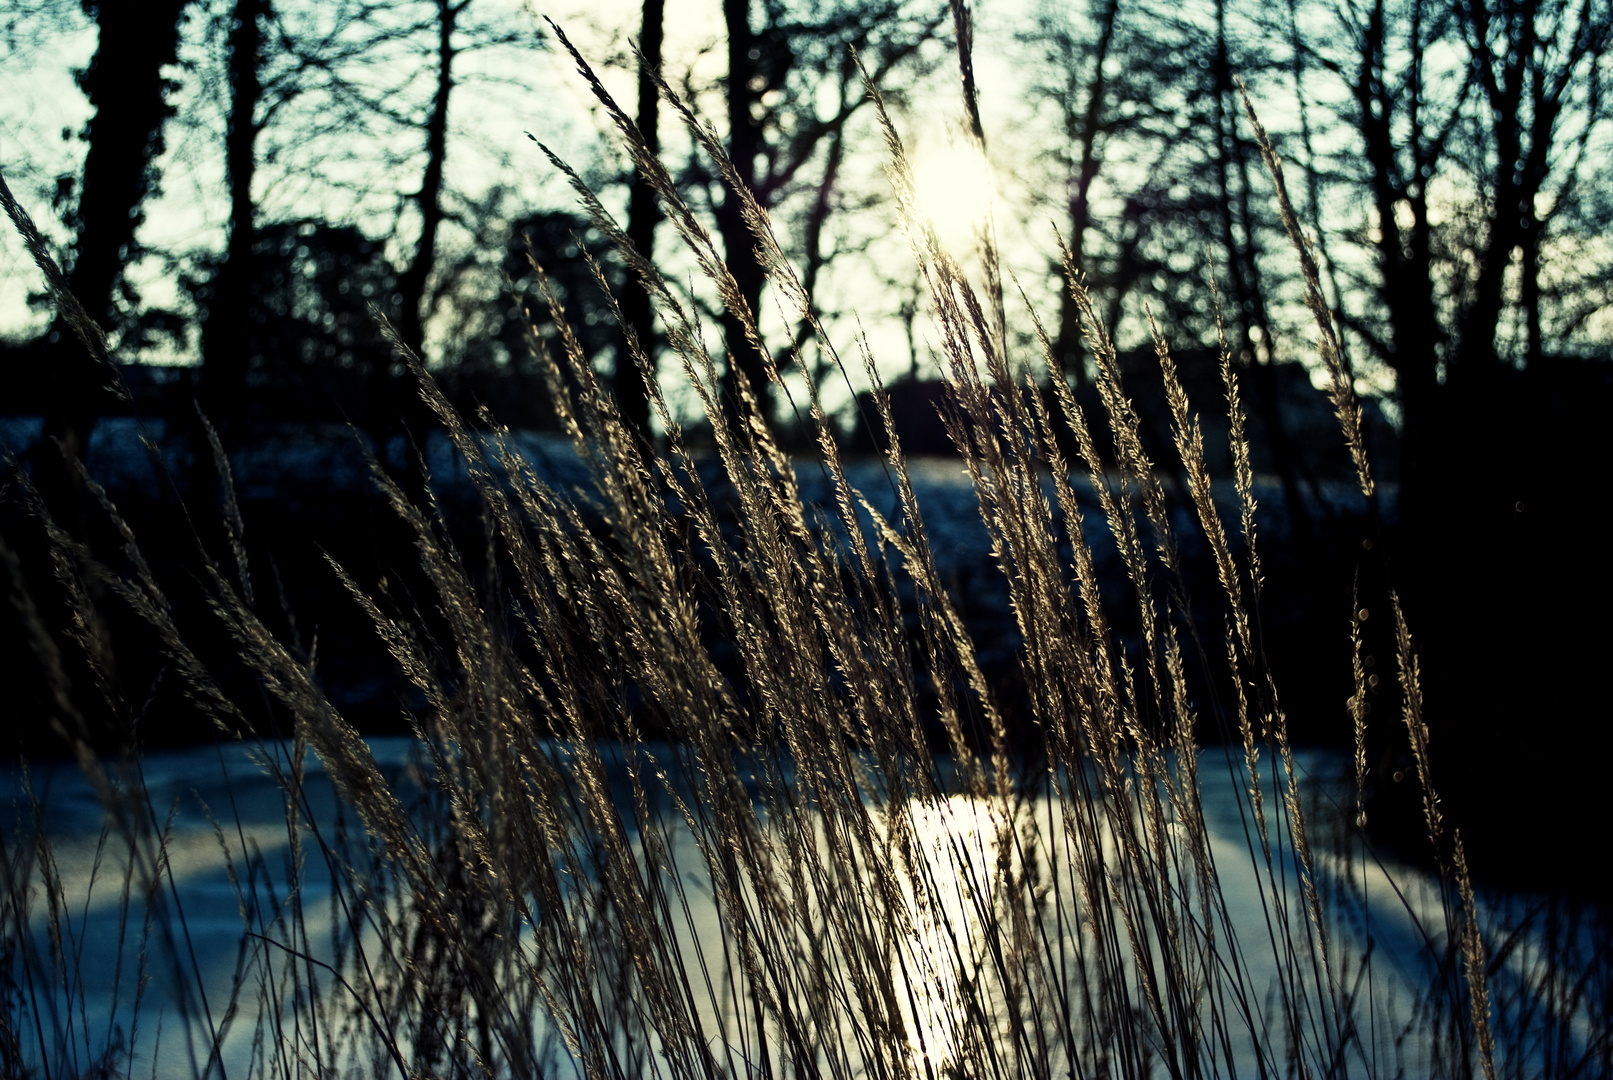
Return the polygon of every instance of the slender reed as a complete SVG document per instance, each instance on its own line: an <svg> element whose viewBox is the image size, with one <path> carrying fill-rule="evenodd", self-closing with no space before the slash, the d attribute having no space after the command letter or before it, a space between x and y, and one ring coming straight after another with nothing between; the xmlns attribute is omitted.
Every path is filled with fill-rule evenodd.
<svg viewBox="0 0 1613 1080"><path fill-rule="evenodd" d="M1360 598L1352 596L1355 815L1319 812L1261 638L1255 480L1236 370L1223 340L1220 363L1231 433L1236 521L1224 520L1197 416L1163 330L1151 322L1189 514L1173 516L1173 493L1146 452L1115 349L1067 248L1062 263L1097 373L1101 410L1089 416L1057 373L1047 332L1027 301L1040 355L1011 356L997 256L986 234L983 294L922 215L898 126L869 82L904 231L929 292L949 394L942 416L970 479L1014 616L1029 716L1016 731L982 665L959 601L944 585L884 386L865 340L855 350L883 424L893 507L854 485L814 388L806 406L818 456L805 464L785 454L743 374L730 404L699 320L579 177L545 148L593 223L652 298L675 359L711 423L716 468L692 449L656 379L645 379L667 448L647 456L592 367L535 250L528 253L557 340L529 335L565 434L593 482L565 493L536 472L510 431L467 426L401 340L391 338L472 483L485 520L487 556L477 567L452 543L445 509L372 467L375 486L411 544L426 588L405 600L331 562L332 582L362 610L412 691L413 765L400 775L325 695L312 654L272 633L254 595L241 509L225 497L227 558L199 572L236 659L292 725L289 742L254 744L283 796L288 873L274 881L239 818L215 833L246 930L220 1008L197 996L197 1074L457 1076L896 1077L1396 1075L1520 1075L1572 1056L1588 1073L1611 1052L1586 1026L1609 1013L1608 980L1567 983L1557 957L1607 954L1595 933L1494 938L1455 836L1454 896L1385 888L1381 864L1359 858L1366 718ZM134 1054L135 1028L97 1047L87 1027L68 891L45 832L3 837L1 1064L85 1074ZM253 741L243 714L190 645L126 522L85 477L124 549L114 566L40 515L67 595L89 577L151 625L187 695L229 737ZM183 913L155 914L158 894L181 897L168 854L176 840L135 779L102 766L81 738L82 757L129 850L119 920L132 919L143 891L146 930L185 930ZM696 264L741 323L775 386L785 382L702 221L582 57L556 29ZM843 371L842 354L715 133L663 82L665 101L739 201L777 295ZM1406 725L1436 851L1446 830L1430 778L1415 647L1393 600ZM1239 744L1225 755L1240 828L1214 819L1206 796L1216 755L1194 736L1206 712L1227 711ZM1366 495L1374 491L1352 386L1315 305L1337 413ZM1213 560L1219 619L1198 618L1186 584L1184 519ZM1098 514L1123 572L1129 610L1107 601L1084 518ZM1374 957L1375 936L1403 928L1420 947L1409 975ZM1267 138L1256 128L1309 282L1315 280ZM968 9L956 2L967 113L980 133L968 54ZM314 811L311 770L327 776L343 807L334 823ZM831 499L808 508L798 469L822 469ZM1196 701L1186 673L1195 662L1211 675L1210 701ZM648 376L657 365L629 332L626 358ZM48 668L56 646L40 625L33 647ZM227 459L210 431L223 491L232 491ZM1116 460L1096 451L1106 428Z"/></svg>

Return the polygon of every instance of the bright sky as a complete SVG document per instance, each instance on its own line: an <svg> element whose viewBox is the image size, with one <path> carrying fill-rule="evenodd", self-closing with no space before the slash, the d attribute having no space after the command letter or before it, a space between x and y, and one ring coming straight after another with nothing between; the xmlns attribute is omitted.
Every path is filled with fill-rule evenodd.
<svg viewBox="0 0 1613 1080"><path fill-rule="evenodd" d="M1027 105L1025 50L1013 40L1033 0L984 0L976 6L976 69L993 168L984 165L961 145L956 65L949 56L924 83L909 87L914 107L896 117L915 162L920 191L950 246L969 246L973 212L988 190L1000 201L994 218L1005 262L1050 322L1056 311L1056 283L1049 277L1055 192L1038 181L1037 153L1048 145L1046 122ZM542 139L588 176L620 170L613 142L588 91L558 47L540 49L522 43L463 54L457 62L449 166L456 210L490 210L492 220L507 220L534 208L573 206L570 194L526 134ZM330 103L311 93L288 105L260 139L257 196L265 221L312 214L357 222L371 235L392 237L396 264L412 246L416 224L403 193L417 187L422 151L420 130L394 127L386 138L316 136ZM186 27L174 101L186 123L169 125L160 196L149 201L140 239L153 252L130 273L149 306L187 306L178 282L188 254L222 249L226 214L222 168L223 95L218 85L219 45L207 39L208 21L197 16ZM68 31L0 44L0 162L13 191L59 248L70 241L49 201L55 177L79 172L84 145L71 137L88 119L88 105L71 78L95 51L95 32L71 0L38 0L61 9ZM912 296L910 259L889 204L833 218L836 242L851 252L835 261L817 290L843 355L852 355L856 333L866 330L881 368L889 375L907 370L910 354L897 309ZM475 0L470 13L486 24L535 42L546 13L558 23L596 65L618 100L631 109L635 96L626 47L640 26L636 0ZM673 82L711 87L725 70L719 0L667 0L665 57ZM0 242L0 336L26 337L48 317L26 303L43 281L8 228ZM417 115L424 109L434 58L423 42L370 71L370 82ZM883 148L875 137L854 141L842 176L847 191L885 191ZM497 256L503 236L478 236L451 222L441 239L443 261L474 249ZM304 26L339 7L340 1L280 0L286 21ZM1291 96L1260 105L1273 129L1293 123ZM688 147L667 117L661 126L668 160L683 161ZM781 315L764 300L763 331L776 336L785 328ZM922 314L917 325L920 362L926 362L933 337ZM661 258L678 272L672 230L663 228ZM193 346L145 358L183 362L194 356ZM1359 206L1330 209L1343 224L1359 220ZM824 390L831 410L845 401L846 391L833 385ZM1136 165L1116 154L1104 167L1116 175ZM1297 357L1310 349L1303 330L1288 344ZM626 195L620 187L606 192L607 204L619 208ZM1118 211L1100 187L1098 214ZM721 107L714 94L698 102L714 117ZM452 353L438 325L435 355ZM789 214L775 220L788 245Z"/></svg>
<svg viewBox="0 0 1613 1080"><path fill-rule="evenodd" d="M456 64L449 185L469 199L485 199L516 212L525 207L571 205L570 194L526 136L529 131L587 173L614 151L596 104L557 45L545 50L505 46L462 56ZM82 129L90 110L71 73L94 55L95 29L68 4L64 22L74 29L11 51L0 71L0 163L16 195L60 251L71 239L47 201L55 176L78 173L85 144L62 136ZM295 109L319 105L294 101L260 139L256 193L264 219L319 212L335 220L356 219L372 234L394 236L398 256L413 243L412 215L397 193L418 183L419 133L404 131L341 160L327 142L298 144ZM147 204L140 240L151 251L172 254L221 249L228 207L223 194L223 92L203 84L201 74L217 70L219 46L206 40L206 20L193 17L186 27L174 102L186 123L169 124L160 168L162 188ZM500 29L528 26L536 37L546 13L599 66L607 85L627 107L634 101L634 82L625 62L629 39L638 33L639 7L633 0L598 0L538 5L520 0L477 0L471 12ZM938 220L959 223L990 181L979 162L969 163L953 145L956 67L943 64L929 91L915 94L919 109L899 116ZM884 367L897 372L909 365L905 334L890 322L900 300L868 267L902 267L909 260L888 207L883 221L856 224L873 245L860 257L842 259L819 292L826 307L843 307L852 296ZM667 0L665 56L673 77L711 86L725 71L719 0ZM43 281L9 228L0 244L0 335L21 337L38 330L49 314L26 303ZM185 306L174 263L153 254L131 272L148 306ZM988 123L1005 114L1017 96L1001 50L982 50L978 63ZM859 145L846 175L884 186L882 149L873 139ZM669 158L686 153L685 144L665 119L662 132ZM469 233L449 227L442 241L452 251L477 242ZM836 335L841 349L850 354L855 326L847 322ZM182 349L146 358L181 362L191 353ZM981 13L981 41L992 39L991 19ZM422 53L415 70L428 75L433 57ZM782 326L776 311L766 310L763 325ZM945 234L965 244L966 227ZM620 205L624 192L607 192L611 205ZM288 3L280 8L292 21L300 16ZM427 88L422 80L412 92L417 102ZM720 107L715 98L703 102L711 115Z"/></svg>

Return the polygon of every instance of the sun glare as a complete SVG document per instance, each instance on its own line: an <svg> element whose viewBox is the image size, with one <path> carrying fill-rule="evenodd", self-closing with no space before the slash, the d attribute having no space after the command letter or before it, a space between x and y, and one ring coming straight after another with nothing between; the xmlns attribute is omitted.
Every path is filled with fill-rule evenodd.
<svg viewBox="0 0 1613 1080"><path fill-rule="evenodd" d="M913 880L909 902L910 932L905 943L907 952L892 973L892 980L906 991L897 997L907 1005L903 1015L916 1074L957 1075L964 1050L962 1034L985 1017L970 1012L978 1006L971 983L990 950L990 927L981 914L991 909L1001 868L1002 842L1014 840L1014 824L1000 817L988 803L955 795L932 804L916 801L908 806L910 838L919 872Z"/></svg>
<svg viewBox="0 0 1613 1080"><path fill-rule="evenodd" d="M919 157L914 166L914 177L917 199L921 210L929 216L943 245L953 252L967 251L975 245L977 229L985 222L994 198L994 186L989 164L977 148L967 145L952 144Z"/></svg>

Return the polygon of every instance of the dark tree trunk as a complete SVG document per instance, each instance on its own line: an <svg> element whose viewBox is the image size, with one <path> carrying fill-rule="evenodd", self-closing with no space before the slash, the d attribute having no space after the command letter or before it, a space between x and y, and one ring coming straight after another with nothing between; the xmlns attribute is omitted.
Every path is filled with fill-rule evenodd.
<svg viewBox="0 0 1613 1080"><path fill-rule="evenodd" d="M802 287L809 300L815 296L819 277L826 263L824 248L824 229L831 212L833 197L844 158L845 142L843 129L837 129L829 140L823 176L817 187L813 204L804 228L804 265L802 271ZM789 355L797 360L813 334L812 319L802 319L790 347ZM820 364L813 369L811 377L815 388L821 389L829 373L824 369L820 355ZM807 369L803 358L802 369Z"/></svg>
<svg viewBox="0 0 1613 1080"><path fill-rule="evenodd" d="M398 305L396 329L401 343L424 362L424 326L431 306L426 286L435 265L438 234L444 216L441 203L447 148L447 122L453 82L452 66L456 53L452 41L457 19L471 0L437 0L438 80L426 126L426 162L419 190L412 196L421 214L420 234L408 266L397 278ZM412 500L419 506L427 505L430 495L424 445L433 420L409 372L393 375L402 358L379 362L371 375L371 430L381 456ZM386 446L394 432L403 434L404 463L393 463Z"/></svg>
<svg viewBox="0 0 1613 1080"><path fill-rule="evenodd" d="M269 0L237 0L228 41L228 76L231 94L231 108L226 135L226 176L231 205L226 256L215 278L202 334L202 403L211 420L228 440L236 438L245 415L247 376L250 362L253 314L253 285L255 281L253 179L255 172L256 109L261 97L262 21L269 15Z"/></svg>
<svg viewBox="0 0 1613 1080"><path fill-rule="evenodd" d="M456 4L438 0L438 81L426 130L427 161L420 188L414 197L421 214L421 233L410 263L398 280L398 290L401 297L398 330L401 341L418 355L422 353L427 301L426 286L434 264L439 229L443 218L441 196L445 170L447 123L450 98L453 86L452 66L456 53L451 42L457 18L468 4L468 0Z"/></svg>
<svg viewBox="0 0 1613 1080"><path fill-rule="evenodd" d="M1361 28L1359 63L1352 88L1377 223L1378 298L1388 319L1388 333L1383 356L1395 373L1402 418L1399 511L1404 540L1401 553L1402 583L1410 609L1418 608L1420 584L1440 557L1436 534L1447 441L1445 389L1439 375L1443 341L1434 289L1432 233L1423 178L1433 175L1443 148L1424 134L1426 119L1422 111L1422 5L1414 3L1408 29L1411 92L1403 109L1397 108L1395 82L1387 71L1389 21L1382 0L1376 0ZM1410 127L1409 174L1402 174L1395 125L1403 121ZM1409 209L1409 221L1402 225L1401 208Z"/></svg>
<svg viewBox="0 0 1613 1080"><path fill-rule="evenodd" d="M725 260L746 311L745 316L725 306L722 321L726 354L723 394L732 417L740 417L738 382L741 374L755 397L764 420L771 421L771 392L762 355L746 329L746 318L755 326L765 275L756 254L757 241L743 218L740 196L728 190L715 216L724 246ZM754 85L757 74L757 44L749 22L750 0L722 0L728 43L728 74L727 97L729 134L728 152L742 181L765 207L756 179L757 160L762 150L762 133L753 109L758 100Z"/></svg>
<svg viewBox="0 0 1613 1080"><path fill-rule="evenodd" d="M110 331L119 323L117 299L126 263L133 254L143 201L152 189L152 163L162 150L162 125L171 114L162 67L176 61L180 18L188 0L152 0L143 4L108 2L93 7L98 29L98 49L80 84L95 111L87 127L87 151L75 218L77 230L69 287L89 315ZM54 394L44 422L45 447L36 469L36 481L49 506L72 528L77 513L69 508L77 486L64 462L51 448L55 439L64 454L83 458L96 420L114 401L105 388L116 377L86 351L59 316L50 330Z"/></svg>
<svg viewBox="0 0 1613 1080"><path fill-rule="evenodd" d="M1237 132L1237 110L1227 31L1225 0L1218 0L1216 7L1216 37L1213 63L1215 156L1221 239L1235 312L1232 321L1235 355L1241 357L1251 385L1253 404L1261 420L1296 540L1303 549L1314 538L1309 512L1300 489L1298 455L1283 421L1277 374L1271 348L1272 338L1259 267L1257 226L1251 204L1251 184L1247 147Z"/></svg>
<svg viewBox="0 0 1613 1080"><path fill-rule="evenodd" d="M1077 147L1076 169L1070 179L1069 196L1069 247L1072 265L1086 271L1085 237L1091 225L1090 193L1100 165L1097 149L1098 138L1105 111L1107 92L1105 65L1113 41L1120 0L1108 0L1097 19L1097 39L1093 47L1091 76L1085 89L1085 107L1079 118L1071 111L1066 113L1066 135ZM1062 289L1059 330L1054 346L1055 358L1067 379L1081 386L1087 382L1078 309L1070 289Z"/></svg>
<svg viewBox="0 0 1613 1080"><path fill-rule="evenodd" d="M639 45L641 64L638 81L637 126L647 153L659 156L659 92L653 75L661 71L665 0L644 0ZM614 389L619 408L629 429L636 432L646 448L650 445L650 390L644 373L634 362L624 339L617 349ZM647 258L654 259L654 236L660 213L653 188L640 168L635 170L629 197L627 234L634 247ZM653 378L656 350L654 314L648 289L630 270L619 294L624 323L649 359Z"/></svg>
<svg viewBox="0 0 1613 1080"><path fill-rule="evenodd" d="M1544 358L1544 347L1541 322L1540 252L1542 224L1531 216L1522 241L1522 273L1520 302L1523 309L1526 330L1525 363L1527 368L1538 369Z"/></svg>
<svg viewBox="0 0 1613 1080"><path fill-rule="evenodd" d="M741 198L748 195L766 213L780 191L793 182L827 139L833 146L846 122L868 99L863 95L842 96L840 109L834 116L822 117L810 104L817 97L790 77L792 71L826 74L798 44L817 38L833 43L837 54L849 45L859 48L876 85L934 33L933 21L912 35L893 40L879 23L890 18L887 7L869 12L861 3L825 11L819 23L786 23L777 5L764 5L768 26L760 33L751 26L752 0L723 0L728 66L726 85L727 154L737 178L737 190L724 190L714 216L732 286L721 316L725 358L721 381L722 409L731 420L741 417L740 385L755 399L758 420L771 424L776 388L770 383L768 355L757 335L756 322L766 275L758 253L758 241L744 217ZM832 186L835 167L832 159L824 175ZM842 67L842 91L850 71Z"/></svg>

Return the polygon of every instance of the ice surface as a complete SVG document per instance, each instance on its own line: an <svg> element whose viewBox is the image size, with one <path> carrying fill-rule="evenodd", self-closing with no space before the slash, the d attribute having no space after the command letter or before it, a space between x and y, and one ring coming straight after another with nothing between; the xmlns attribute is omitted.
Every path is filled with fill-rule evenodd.
<svg viewBox="0 0 1613 1080"><path fill-rule="evenodd" d="M354 814L342 811L317 759L308 757L302 789L302 862L293 867L281 781L289 767L287 745L271 743L254 749L239 744L152 753L121 784L142 785L150 800L133 809L148 836L129 874L127 850L95 790L74 765L37 766L0 775L6 857L13 866L24 857L30 800L37 798L62 906L54 932L37 873L33 879L33 956L49 958L51 933L60 932L72 961L55 970L46 958L26 970L13 954L14 975L39 1006L47 1057L84 1068L118 1025L127 1043L117 1071L135 1075L204 1073L215 1036L227 1075L244 1075L253 1056L254 1010L267 1003L248 930L274 935L275 913L300 900L308 950L315 959L330 960L331 882L316 839L359 830ZM1414 871L1323 851L1317 863L1319 888L1356 897L1330 927L1332 961L1350 973L1372 937L1375 963L1359 998L1377 1011L1383 1039L1391 1041L1430 975L1422 934L1442 925L1438 882ZM1303 939L1307 932L1301 891L1277 822L1280 795L1268 763L1263 772L1277 874L1266 875L1248 804L1247 779L1236 759L1212 748L1200 758L1202 804L1220 887L1254 987L1268 985L1282 960L1269 946L1273 913ZM971 849L989 859L994 822L965 799L952 799L915 815L944 873L965 874ZM1320 825L1333 799L1347 802L1347 757L1329 750L1298 753L1297 769L1316 794L1311 805ZM418 790L409 738L371 740L378 765L408 802ZM715 939L719 920L708 890L695 880L686 893L695 907L684 935ZM168 874L154 874L149 833L165 832ZM1050 820L1044 800L1032 799L1022 811L1032 819ZM141 971L151 981L136 1013L133 996ZM686 868L700 865L691 843L678 856ZM30 1053L38 1056L38 1033L22 1032ZM935 1030L930 1049L945 1045L945 1031ZM606 753L619 774L621 749ZM122 889L130 883L134 900L125 908ZM664 747L643 751L665 759ZM1493 898L1497 911L1511 901Z"/></svg>

